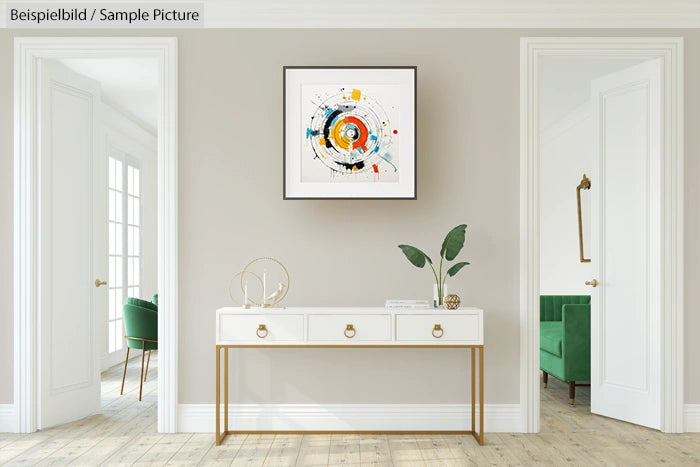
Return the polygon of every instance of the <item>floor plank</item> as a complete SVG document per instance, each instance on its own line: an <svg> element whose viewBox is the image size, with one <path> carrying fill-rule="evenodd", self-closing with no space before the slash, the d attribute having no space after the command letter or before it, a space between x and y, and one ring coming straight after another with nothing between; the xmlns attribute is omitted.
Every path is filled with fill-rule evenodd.
<svg viewBox="0 0 700 467"><path fill-rule="evenodd" d="M99 413L75 422L30 434L0 433L0 465L81 466L109 465L242 466L302 466L306 467L340 465L389 466L540 465L700 465L700 433L690 433L673 435L590 414L590 388L577 388L576 405L568 404L568 386L550 377L548 388L541 390L541 434L486 433L486 446L480 446L470 435L317 435L234 434L227 436L221 446L215 446L213 433L158 434L156 421L158 361L157 352L152 355L148 381L144 383L142 402L138 400L140 355L129 362L124 395L119 395L123 367L119 364L103 373L102 409Z"/></svg>

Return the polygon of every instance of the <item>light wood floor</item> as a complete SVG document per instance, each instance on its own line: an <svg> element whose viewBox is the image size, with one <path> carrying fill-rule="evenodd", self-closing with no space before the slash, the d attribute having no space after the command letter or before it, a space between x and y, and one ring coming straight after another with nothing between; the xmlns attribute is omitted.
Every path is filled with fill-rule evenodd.
<svg viewBox="0 0 700 467"><path fill-rule="evenodd" d="M424 466L512 465L700 465L700 434L669 435L590 414L590 396L587 388L577 388L577 405L568 405L568 387L550 377L549 388L542 390L542 432L537 434L486 433L486 446L480 447L471 436L360 435L229 435L222 446L215 447L213 434L158 434L156 422L156 394L157 358L154 352L142 402L138 402L139 358L133 359L130 363L124 395L120 397L121 367L114 367L103 374L103 407L99 414L70 424L31 434L0 434L0 465L145 465L282 466L371 465Z"/></svg>

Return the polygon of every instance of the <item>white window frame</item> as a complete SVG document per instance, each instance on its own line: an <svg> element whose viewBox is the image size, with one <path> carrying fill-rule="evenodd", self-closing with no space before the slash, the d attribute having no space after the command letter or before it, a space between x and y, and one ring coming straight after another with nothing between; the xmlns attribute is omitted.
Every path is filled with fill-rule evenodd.
<svg viewBox="0 0 700 467"><path fill-rule="evenodd" d="M111 146L108 153L108 164L111 164L111 159L122 163L122 179L120 195L122 199L122 219L118 224L122 231L121 253L122 263L122 281L119 287L113 286L113 278L109 276L108 285L109 291L121 289L121 298L118 306L122 306L130 295L148 300L140 295L143 289L143 234L142 217L143 209L142 170L140 161L125 151ZM106 329L107 337L105 341L107 356L124 350L123 314L118 318L110 319L109 314L110 302L107 309ZM139 243L138 255L129 254L129 238L128 233L129 227L137 227L139 231ZM128 218L128 202L130 197L138 198L139 224L130 224ZM129 258L139 258L139 282L135 285L129 283ZM128 171L130 167L139 171L138 195L129 194ZM118 320L122 338L118 339L119 347L112 350L110 346L110 324ZM111 180L107 182L108 197L115 188L110 185ZM138 286L139 294L132 295L130 290ZM108 236L112 222L116 222L108 218ZM108 263L110 258L115 255L108 251ZM111 293L109 299L111 302Z"/></svg>

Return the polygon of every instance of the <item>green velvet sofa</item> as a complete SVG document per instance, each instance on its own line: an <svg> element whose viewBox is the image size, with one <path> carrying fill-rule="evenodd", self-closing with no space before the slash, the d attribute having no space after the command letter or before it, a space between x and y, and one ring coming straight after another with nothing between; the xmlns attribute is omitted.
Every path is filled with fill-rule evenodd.
<svg viewBox="0 0 700 467"><path fill-rule="evenodd" d="M543 372L543 382L546 389L549 374L569 384L569 401L573 406L575 399L575 386L589 386L581 382L590 382L590 303L591 299L589 295L540 295L540 367Z"/></svg>

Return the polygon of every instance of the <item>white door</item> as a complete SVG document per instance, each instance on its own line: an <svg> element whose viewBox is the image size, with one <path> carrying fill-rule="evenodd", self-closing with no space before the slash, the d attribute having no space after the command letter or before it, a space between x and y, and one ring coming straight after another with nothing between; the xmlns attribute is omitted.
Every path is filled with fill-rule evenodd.
<svg viewBox="0 0 700 467"><path fill-rule="evenodd" d="M98 350L104 339L102 331L107 301L106 286L96 287L96 279L105 279L107 275L106 258L107 245L106 230L106 178L104 161L98 155L98 115L100 92L98 83L75 73L56 62L42 61L40 65L39 121L41 140L39 151L41 159L40 190L40 291L38 340L40 344L38 367L38 425L40 429L82 418L100 409L100 380Z"/></svg>
<svg viewBox="0 0 700 467"><path fill-rule="evenodd" d="M660 213L661 185L661 64L659 60L652 60L594 80L591 85L594 138L592 185L591 245L593 276L600 284L590 290L592 298L591 327L591 409L594 413L658 429L660 425L660 353L661 314L660 289L661 230Z"/></svg>

